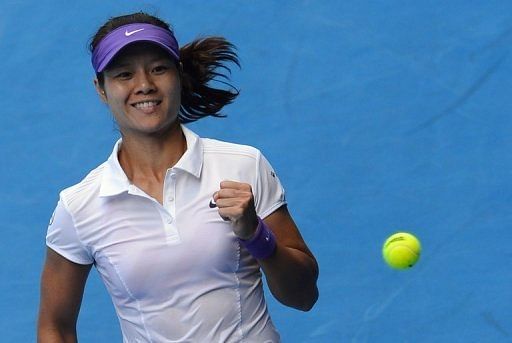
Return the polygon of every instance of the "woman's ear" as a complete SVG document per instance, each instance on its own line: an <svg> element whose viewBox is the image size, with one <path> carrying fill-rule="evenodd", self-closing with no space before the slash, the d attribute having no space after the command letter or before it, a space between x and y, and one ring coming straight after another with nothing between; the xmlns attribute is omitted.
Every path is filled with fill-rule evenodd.
<svg viewBox="0 0 512 343"><path fill-rule="evenodd" d="M101 86L100 85L96 77L93 81L96 91L100 98L104 103L107 103L107 97L104 88Z"/></svg>

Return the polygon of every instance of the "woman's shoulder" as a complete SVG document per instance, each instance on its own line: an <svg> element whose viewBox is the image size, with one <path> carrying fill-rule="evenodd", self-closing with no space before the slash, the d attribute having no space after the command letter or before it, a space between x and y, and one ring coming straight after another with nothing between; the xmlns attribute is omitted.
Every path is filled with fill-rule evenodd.
<svg viewBox="0 0 512 343"><path fill-rule="evenodd" d="M64 189L60 193L60 197L65 203L68 208L79 202L81 203L87 199L98 194L101 186L102 177L106 162L105 162L100 165L89 172L82 180L75 184Z"/></svg>
<svg viewBox="0 0 512 343"><path fill-rule="evenodd" d="M242 144L223 141L215 139L207 138L202 138L203 148L204 155L209 154L234 156L247 157L256 160L260 157L261 153L259 149L255 147L248 145Z"/></svg>

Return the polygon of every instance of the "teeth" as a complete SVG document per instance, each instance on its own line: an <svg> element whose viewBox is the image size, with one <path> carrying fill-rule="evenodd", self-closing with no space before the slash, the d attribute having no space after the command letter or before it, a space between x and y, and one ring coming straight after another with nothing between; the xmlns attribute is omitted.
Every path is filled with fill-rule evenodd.
<svg viewBox="0 0 512 343"><path fill-rule="evenodd" d="M152 107L157 105L159 103L156 101L147 101L143 102L140 102L135 104L135 107L139 109L142 109Z"/></svg>

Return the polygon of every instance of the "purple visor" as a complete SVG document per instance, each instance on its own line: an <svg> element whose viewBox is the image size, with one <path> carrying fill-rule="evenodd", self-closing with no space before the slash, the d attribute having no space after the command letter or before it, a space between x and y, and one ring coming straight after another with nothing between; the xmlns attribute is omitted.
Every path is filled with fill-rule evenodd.
<svg viewBox="0 0 512 343"><path fill-rule="evenodd" d="M94 70L98 73L102 72L119 51L127 45L134 42L144 41L154 43L158 45L168 52L174 59L179 60L179 48L178 43L172 32L151 24L141 23L136 23L121 26L108 34L101 40L93 51L91 60Z"/></svg>

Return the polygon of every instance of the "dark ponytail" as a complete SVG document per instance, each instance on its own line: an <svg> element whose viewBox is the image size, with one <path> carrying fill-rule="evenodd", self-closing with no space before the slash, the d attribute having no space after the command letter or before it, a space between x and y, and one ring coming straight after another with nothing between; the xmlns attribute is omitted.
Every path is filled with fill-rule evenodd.
<svg viewBox="0 0 512 343"><path fill-rule="evenodd" d="M179 116L180 122L185 123L192 122L207 116L226 117L220 112L224 106L232 103L240 92L229 83L229 75L231 71L227 64L232 63L240 67L239 61L233 45L222 37L208 37L199 39L180 47L180 61L183 67L181 71L182 90L181 97L181 104ZM110 32L121 26L134 23L146 23L155 25L171 31L170 25L158 18L143 12L137 12L131 14L110 18L97 32L90 40L89 47L91 53L100 41ZM103 73L96 73L100 86L104 86L104 78ZM228 87L220 88L215 88L211 83L218 83Z"/></svg>
<svg viewBox="0 0 512 343"><path fill-rule="evenodd" d="M182 104L180 110L180 120L185 123L194 121L206 116L224 117L220 112L225 105L232 103L239 93L229 82L229 74L231 71L226 63L233 63L240 67L238 58L234 50L234 46L222 37L209 37L196 40L184 46L180 50L180 59L183 66L182 85ZM230 89L215 88L211 86L212 81L226 85Z"/></svg>

